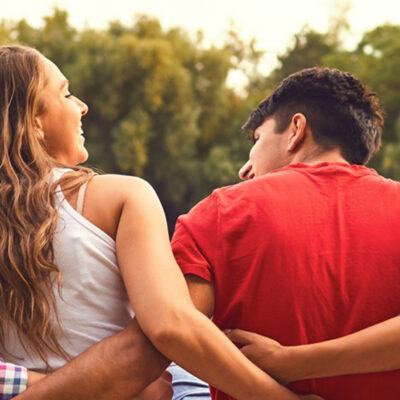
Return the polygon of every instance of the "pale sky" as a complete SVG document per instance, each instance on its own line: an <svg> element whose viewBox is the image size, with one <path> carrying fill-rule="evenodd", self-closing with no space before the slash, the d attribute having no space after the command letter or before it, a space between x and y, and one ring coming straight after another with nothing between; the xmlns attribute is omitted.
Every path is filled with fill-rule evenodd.
<svg viewBox="0 0 400 400"><path fill-rule="evenodd" d="M276 54L285 50L294 34L307 24L321 32L326 31L329 23L329 16L333 14L337 0L110 0L0 0L0 18L19 19L24 18L34 26L40 26L43 16L51 14L53 6L68 10L70 23L78 28L87 25L94 28L106 27L109 20L116 19L130 25L135 14L142 13L157 17L164 28L179 26L193 34L198 30L202 30L208 43L213 42L217 43L224 39L224 32L228 30L232 21L243 39L249 40L255 36L260 50L267 51L263 67L266 71L272 69L276 63ZM352 7L348 15L351 27L351 35L347 38L348 46L356 43L363 32L383 23L388 22L400 24L400 9L398 0L351 0Z"/></svg>

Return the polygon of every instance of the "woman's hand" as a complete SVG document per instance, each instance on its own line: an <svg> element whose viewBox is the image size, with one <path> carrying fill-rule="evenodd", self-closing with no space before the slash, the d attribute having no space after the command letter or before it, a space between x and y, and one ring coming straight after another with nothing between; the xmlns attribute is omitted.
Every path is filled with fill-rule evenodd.
<svg viewBox="0 0 400 400"><path fill-rule="evenodd" d="M294 362L291 362L290 355L290 347L282 346L279 342L261 335L239 329L233 329L224 331L230 340L238 344L244 345L240 350L247 358L281 383L285 385L293 381L298 380L299 375ZM309 400L313 400L311 396Z"/></svg>

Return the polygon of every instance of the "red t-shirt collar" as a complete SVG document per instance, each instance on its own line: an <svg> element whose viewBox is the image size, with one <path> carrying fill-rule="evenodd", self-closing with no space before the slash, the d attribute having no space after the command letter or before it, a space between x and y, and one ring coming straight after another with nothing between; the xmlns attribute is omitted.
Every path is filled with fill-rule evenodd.
<svg viewBox="0 0 400 400"><path fill-rule="evenodd" d="M342 169L350 169L354 171L358 171L361 172L378 174L374 169L361 165L354 164L350 164L343 162L331 162L323 161L318 163L312 164L300 163L302 162L290 164L281 168L271 171L271 173L282 171L288 169L300 169L315 170L319 170L323 168Z"/></svg>

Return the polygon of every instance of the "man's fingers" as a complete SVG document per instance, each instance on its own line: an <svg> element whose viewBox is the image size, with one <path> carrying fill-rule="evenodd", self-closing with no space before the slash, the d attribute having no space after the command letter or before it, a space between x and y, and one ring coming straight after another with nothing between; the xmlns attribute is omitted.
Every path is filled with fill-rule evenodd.
<svg viewBox="0 0 400 400"><path fill-rule="evenodd" d="M257 338L259 335L254 333L239 329L229 329L224 331L224 332L228 337L231 341L242 344L245 344L243 345L254 343L254 342Z"/></svg>

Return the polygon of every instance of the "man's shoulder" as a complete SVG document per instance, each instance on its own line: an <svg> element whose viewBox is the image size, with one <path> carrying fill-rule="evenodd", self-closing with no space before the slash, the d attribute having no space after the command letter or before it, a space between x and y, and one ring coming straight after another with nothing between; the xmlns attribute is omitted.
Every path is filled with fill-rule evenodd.
<svg viewBox="0 0 400 400"><path fill-rule="evenodd" d="M281 182L295 178L295 174L291 170L283 169L278 169L280 170L275 170L264 175L247 181L239 182L235 184L218 188L214 190L210 196L214 196L218 198L232 197L237 198L240 196L247 197L256 195L261 190L267 188L271 188L275 186L276 182Z"/></svg>
<svg viewBox="0 0 400 400"><path fill-rule="evenodd" d="M261 183L259 178L250 180L226 186L221 187L214 190L209 197L209 198L214 200L218 205L225 200L233 199L237 200L242 197L246 197L251 196L251 194Z"/></svg>

